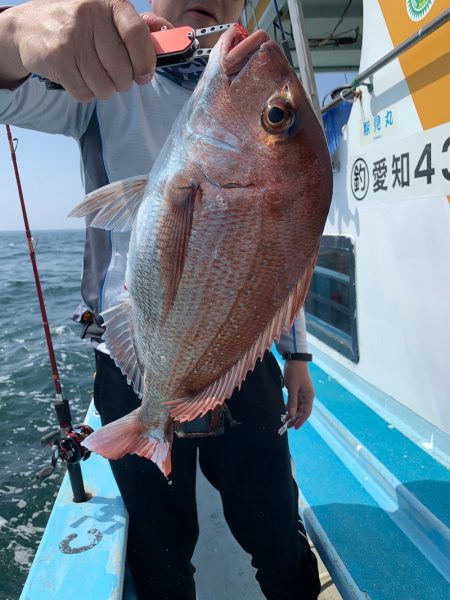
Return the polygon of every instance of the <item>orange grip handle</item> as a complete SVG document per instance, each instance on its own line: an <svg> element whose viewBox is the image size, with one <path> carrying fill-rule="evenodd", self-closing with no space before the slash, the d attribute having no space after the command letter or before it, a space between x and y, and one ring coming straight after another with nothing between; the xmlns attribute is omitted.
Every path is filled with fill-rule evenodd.
<svg viewBox="0 0 450 600"><path fill-rule="evenodd" d="M195 30L188 26L184 26L179 28L167 29L151 33L152 42L157 56L167 54L178 53L182 53L188 50L193 43L195 38ZM190 33L191 37L188 37Z"/></svg>

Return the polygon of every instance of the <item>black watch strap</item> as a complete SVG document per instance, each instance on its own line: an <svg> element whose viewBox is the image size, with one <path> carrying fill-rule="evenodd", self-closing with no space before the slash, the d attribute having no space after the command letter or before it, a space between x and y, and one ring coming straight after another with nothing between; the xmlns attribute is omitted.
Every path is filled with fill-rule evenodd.
<svg viewBox="0 0 450 600"><path fill-rule="evenodd" d="M285 360L294 360L307 362L312 361L313 356L309 353L283 353L281 357Z"/></svg>

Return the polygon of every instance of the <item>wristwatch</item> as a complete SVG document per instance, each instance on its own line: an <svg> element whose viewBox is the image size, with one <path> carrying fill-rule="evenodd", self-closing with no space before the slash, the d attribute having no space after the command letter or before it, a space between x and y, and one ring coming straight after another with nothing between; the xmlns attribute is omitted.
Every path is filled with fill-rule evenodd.
<svg viewBox="0 0 450 600"><path fill-rule="evenodd" d="M291 360L302 361L307 362L312 361L313 358L312 354L308 353L290 353L288 352L281 355L284 360Z"/></svg>

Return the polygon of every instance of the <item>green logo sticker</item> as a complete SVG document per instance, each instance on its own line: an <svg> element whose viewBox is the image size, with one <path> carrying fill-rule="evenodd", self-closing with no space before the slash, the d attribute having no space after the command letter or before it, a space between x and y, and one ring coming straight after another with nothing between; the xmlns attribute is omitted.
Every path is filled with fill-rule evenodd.
<svg viewBox="0 0 450 600"><path fill-rule="evenodd" d="M409 17L414 21L419 21L423 19L429 11L434 3L435 0L406 0L406 4Z"/></svg>

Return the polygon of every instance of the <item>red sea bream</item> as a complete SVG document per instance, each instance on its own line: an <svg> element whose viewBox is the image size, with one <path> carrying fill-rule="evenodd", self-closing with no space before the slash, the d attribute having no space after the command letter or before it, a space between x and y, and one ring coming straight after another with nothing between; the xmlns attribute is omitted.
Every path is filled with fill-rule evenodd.
<svg viewBox="0 0 450 600"><path fill-rule="evenodd" d="M243 381L256 362L292 323L302 305L310 282L331 198L332 182L330 158L322 130L297 76L276 44L261 30L248 37L238 26L224 33L211 55L207 67L193 95L182 110L150 174L114 183L93 193L72 213L78 217L97 211L92 225L122 231L132 229L126 279L130 299L103 314L106 330L104 338L114 360L142 398L142 406L129 415L96 431L83 443L87 448L113 460L131 452L152 459L166 475L170 473L173 420L192 420L224 402Z"/></svg>

